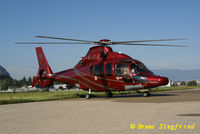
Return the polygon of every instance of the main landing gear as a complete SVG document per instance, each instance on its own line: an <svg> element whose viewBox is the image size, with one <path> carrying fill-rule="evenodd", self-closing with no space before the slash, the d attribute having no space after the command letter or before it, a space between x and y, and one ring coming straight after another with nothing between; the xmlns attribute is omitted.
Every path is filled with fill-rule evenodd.
<svg viewBox="0 0 200 134"><path fill-rule="evenodd" d="M143 92L143 96L146 97L152 96L151 95L151 89L148 89L148 91Z"/></svg>
<svg viewBox="0 0 200 134"><path fill-rule="evenodd" d="M109 97L113 97L113 96L112 92L108 91L110 92L106 92L107 96Z"/></svg>
<svg viewBox="0 0 200 134"><path fill-rule="evenodd" d="M88 94L86 94L86 99L90 99L91 97L91 89L89 89L88 92Z"/></svg>
<svg viewBox="0 0 200 134"><path fill-rule="evenodd" d="M88 92L88 94L86 94L86 99L90 99L91 97L91 89L89 89ZM113 97L113 95L111 91L107 91L109 92L106 92L107 96L109 97Z"/></svg>

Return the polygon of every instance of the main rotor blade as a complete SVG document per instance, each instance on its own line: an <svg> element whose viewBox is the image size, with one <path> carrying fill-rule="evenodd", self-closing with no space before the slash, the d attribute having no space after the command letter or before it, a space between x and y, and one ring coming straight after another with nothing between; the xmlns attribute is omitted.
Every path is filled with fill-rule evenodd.
<svg viewBox="0 0 200 134"><path fill-rule="evenodd" d="M186 40L184 39L160 39L158 40L145 40L131 41L122 41L112 42L112 44L122 44L127 43L140 42L148 42L161 41L167 41L180 40Z"/></svg>
<svg viewBox="0 0 200 134"><path fill-rule="evenodd" d="M90 43L86 43L82 42L78 43L74 42L17 42L14 44L92 44Z"/></svg>
<svg viewBox="0 0 200 134"><path fill-rule="evenodd" d="M92 43L96 41L81 40L76 39L64 38L55 37L43 36L35 36L38 38L44 38L55 39L64 40L77 41L87 42Z"/></svg>
<svg viewBox="0 0 200 134"><path fill-rule="evenodd" d="M170 45L156 44L126 44L122 43L124 44L117 44L120 45L133 45L146 46L162 46L175 47L187 47L189 46L176 45Z"/></svg>

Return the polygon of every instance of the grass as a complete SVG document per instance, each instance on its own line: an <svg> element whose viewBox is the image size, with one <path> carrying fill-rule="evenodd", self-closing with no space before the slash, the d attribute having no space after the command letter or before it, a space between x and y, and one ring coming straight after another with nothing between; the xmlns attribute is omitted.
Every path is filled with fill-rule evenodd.
<svg viewBox="0 0 200 134"><path fill-rule="evenodd" d="M85 94L88 92L84 91L60 91L58 92L34 92L18 93L1 93L0 96L0 104L11 104L16 103L33 102L44 101L55 100L59 100L73 98L80 98L80 95L78 94Z"/></svg>
<svg viewBox="0 0 200 134"><path fill-rule="evenodd" d="M68 90L70 91L66 91L48 92L35 92L17 93L0 93L0 105L5 104L23 103L28 102L35 102L44 101L55 100L59 100L75 98L84 98L85 96L88 92L86 91L72 91ZM166 91L173 90L180 90L189 89L200 88L200 87L191 87L185 86L183 87L161 87L152 89L152 92ZM128 94L133 94L137 92L135 91L124 91L122 92L113 92L113 95ZM100 93L94 92L93 91L93 96L96 96L101 97L106 96L104 92L98 92Z"/></svg>

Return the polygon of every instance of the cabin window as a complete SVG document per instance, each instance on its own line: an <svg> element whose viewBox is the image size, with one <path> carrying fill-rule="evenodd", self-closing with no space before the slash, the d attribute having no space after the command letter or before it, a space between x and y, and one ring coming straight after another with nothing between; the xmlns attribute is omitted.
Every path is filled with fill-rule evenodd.
<svg viewBox="0 0 200 134"><path fill-rule="evenodd" d="M101 63L102 64L95 65L94 71L94 75L100 76L104 75L103 68L103 64Z"/></svg>
<svg viewBox="0 0 200 134"><path fill-rule="evenodd" d="M112 76L112 63L107 63L106 66L106 76Z"/></svg>
<svg viewBox="0 0 200 134"><path fill-rule="evenodd" d="M129 76L129 74L128 65L126 64L116 63L118 64L115 64L114 68L115 66L115 75L118 76Z"/></svg>
<svg viewBox="0 0 200 134"><path fill-rule="evenodd" d="M93 66L90 66L90 74L93 75Z"/></svg>

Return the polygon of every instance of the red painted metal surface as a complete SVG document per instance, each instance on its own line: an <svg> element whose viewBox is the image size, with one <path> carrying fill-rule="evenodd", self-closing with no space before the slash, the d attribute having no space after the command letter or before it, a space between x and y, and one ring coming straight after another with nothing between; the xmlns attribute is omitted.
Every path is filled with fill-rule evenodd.
<svg viewBox="0 0 200 134"><path fill-rule="evenodd" d="M50 68L41 47L36 48L39 64L39 68L37 76L33 78L33 85L34 87L36 82L42 87L46 87L52 85L54 81L65 83L71 85L75 85L75 86L85 90L91 89L93 91L98 92L119 91L132 90L136 90L146 88L151 88L168 84L168 78L155 75L149 70L139 61L135 59L132 59L129 55L113 52L112 48L107 46L96 46L91 48L88 52L85 57L82 57L78 64L74 68L60 72L54 73L53 74ZM116 69L118 65L119 67L119 64L127 67L125 69L126 75L120 76L117 75L117 71L121 71ZM95 75L95 67L101 64L103 68L103 75ZM112 67L111 71L112 75L106 75L106 65L110 63L111 67ZM104 39L100 42L107 42L110 40ZM133 71L137 70L138 72L133 73Z"/></svg>

